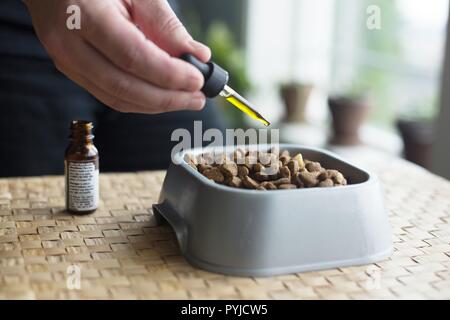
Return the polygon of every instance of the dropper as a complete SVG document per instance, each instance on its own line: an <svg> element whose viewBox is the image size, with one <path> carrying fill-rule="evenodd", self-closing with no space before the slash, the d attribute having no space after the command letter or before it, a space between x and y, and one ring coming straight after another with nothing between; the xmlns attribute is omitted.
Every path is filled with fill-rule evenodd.
<svg viewBox="0 0 450 320"><path fill-rule="evenodd" d="M213 62L204 63L192 55L188 54L183 54L181 59L191 64L199 70L203 74L205 81L202 91L208 98L213 98L220 95L237 108L252 118L261 122L266 126L270 126L270 122L265 119L249 102L234 90L228 86L229 75L228 72Z"/></svg>

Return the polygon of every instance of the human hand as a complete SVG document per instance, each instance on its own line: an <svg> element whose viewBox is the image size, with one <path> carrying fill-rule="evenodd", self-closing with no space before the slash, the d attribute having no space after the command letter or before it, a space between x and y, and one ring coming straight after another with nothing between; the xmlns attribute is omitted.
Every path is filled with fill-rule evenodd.
<svg viewBox="0 0 450 320"><path fill-rule="evenodd" d="M191 65L177 58L184 53L190 53L207 63L211 55L209 48L199 42L194 41L173 12L166 0L24 0L33 19L33 25L40 40L53 60L58 70L83 87L105 104L118 111L153 114L187 109L196 110L202 109L205 103L205 96L200 91L204 80L202 74ZM69 30L65 22L69 16L66 12L69 5L78 5L81 13L81 25L79 30Z"/></svg>

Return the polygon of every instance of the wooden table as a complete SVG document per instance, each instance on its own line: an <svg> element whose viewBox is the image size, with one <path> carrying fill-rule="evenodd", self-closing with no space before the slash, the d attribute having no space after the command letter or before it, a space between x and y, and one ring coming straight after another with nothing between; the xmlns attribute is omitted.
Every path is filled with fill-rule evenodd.
<svg viewBox="0 0 450 320"><path fill-rule="evenodd" d="M64 212L64 190L62 177L0 179L0 299L89 299L93 298L146 299L209 299L297 299L436 298L450 298L450 182L400 160L373 161L372 166L378 173L384 187L387 205L394 234L395 251L392 258L376 264L267 278L239 278L210 273L192 267L180 256L173 233L167 225L157 226L151 207L156 202L164 176L164 172L147 172L132 174L105 174L101 176L101 207L96 213L86 216L73 216Z"/></svg>

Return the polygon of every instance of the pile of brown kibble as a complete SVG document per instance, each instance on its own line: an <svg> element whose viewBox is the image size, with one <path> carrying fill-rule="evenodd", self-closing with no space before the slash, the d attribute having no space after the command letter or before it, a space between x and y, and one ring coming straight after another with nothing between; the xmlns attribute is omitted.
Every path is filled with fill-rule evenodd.
<svg viewBox="0 0 450 320"><path fill-rule="evenodd" d="M314 162L303 158L302 154L291 155L289 151L286 150L280 153L277 149L273 149L267 152L251 151L238 149L229 155L222 153L218 154L206 153L196 156L185 155L185 160L191 167L216 183L236 188L242 188L260 190L279 190L309 188L320 187L330 187L343 186L347 185L347 181L343 174L336 170L331 170L323 168L319 162Z"/></svg>

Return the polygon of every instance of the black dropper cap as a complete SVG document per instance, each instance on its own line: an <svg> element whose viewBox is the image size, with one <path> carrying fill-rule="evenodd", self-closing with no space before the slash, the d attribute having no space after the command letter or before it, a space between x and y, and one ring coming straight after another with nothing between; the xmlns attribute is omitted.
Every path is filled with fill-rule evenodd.
<svg viewBox="0 0 450 320"><path fill-rule="evenodd" d="M229 79L229 75L227 71L226 71L218 65L213 62L204 63L191 54L183 54L180 58L196 67L199 71L203 74L205 81L202 91L206 97L211 98L217 97L227 84Z"/></svg>

